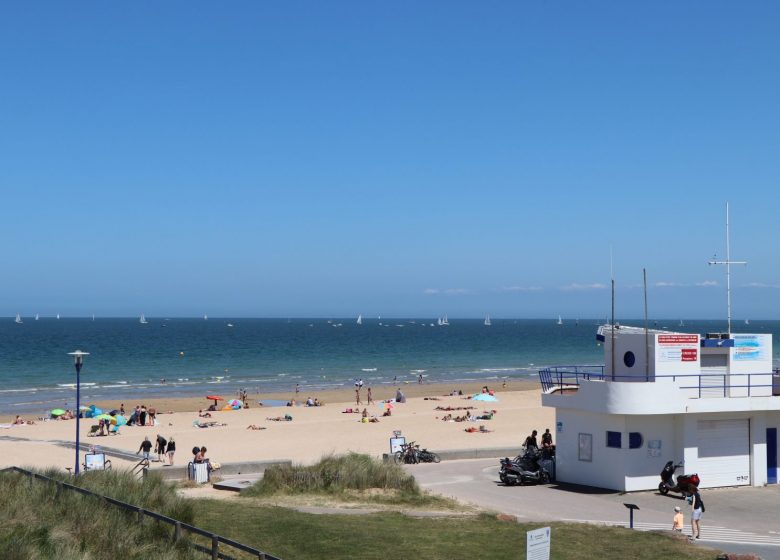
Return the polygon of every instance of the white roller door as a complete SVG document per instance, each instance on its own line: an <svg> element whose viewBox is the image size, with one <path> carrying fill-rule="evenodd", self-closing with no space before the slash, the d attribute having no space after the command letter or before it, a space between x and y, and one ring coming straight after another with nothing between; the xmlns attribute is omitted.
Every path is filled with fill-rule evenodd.
<svg viewBox="0 0 780 560"><path fill-rule="evenodd" d="M698 473L701 479L701 487L709 487L746 485L750 484L750 460L749 421L745 419L733 420L700 420L697 424L698 462Z"/></svg>

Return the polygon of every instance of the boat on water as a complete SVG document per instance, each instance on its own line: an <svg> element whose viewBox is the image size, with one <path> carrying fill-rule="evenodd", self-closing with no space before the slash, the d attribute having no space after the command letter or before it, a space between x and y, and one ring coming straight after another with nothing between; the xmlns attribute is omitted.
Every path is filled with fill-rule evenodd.
<svg viewBox="0 0 780 560"><path fill-rule="evenodd" d="M679 327L684 327L685 325L683 320L680 320L679 325Z"/></svg>
<svg viewBox="0 0 780 560"><path fill-rule="evenodd" d="M449 323L447 315L446 313L443 318L441 320L440 325L444 326L448 326L449 324Z"/></svg>
<svg viewBox="0 0 780 560"><path fill-rule="evenodd" d="M559 325L563 325L563 323L561 315L558 316L557 324Z"/></svg>
<svg viewBox="0 0 780 560"><path fill-rule="evenodd" d="M59 312L56 316L56 319L58 320L60 319L60 315Z"/></svg>
<svg viewBox="0 0 780 560"><path fill-rule="evenodd" d="M745 319L744 323L746 324L744 325L748 325L750 324L749 319Z"/></svg>
<svg viewBox="0 0 780 560"><path fill-rule="evenodd" d="M35 318L34 318L37 322L39 319L39 314L36 313Z"/></svg>
<svg viewBox="0 0 780 560"><path fill-rule="evenodd" d="M231 327L235 326L231 323L227 323L227 327L233 328Z"/></svg>
<svg viewBox="0 0 780 560"><path fill-rule="evenodd" d="M145 315L143 314L142 313L139 319L139 323L142 324L148 324L148 322L145 318Z"/></svg>
<svg viewBox="0 0 780 560"><path fill-rule="evenodd" d="M487 326L491 326L491 320L489 315L486 315L484 322L484 325Z"/></svg>
<svg viewBox="0 0 780 560"><path fill-rule="evenodd" d="M362 325L362 314L360 314L357 319L356 322L357 325Z"/></svg>
<svg viewBox="0 0 780 560"><path fill-rule="evenodd" d="M15 320L15 323L19 324L23 323L22 318L21 320L20 314L17 313Z"/></svg>
<svg viewBox="0 0 780 560"><path fill-rule="evenodd" d="M208 316L205 314L204 313L203 320L208 320Z"/></svg>

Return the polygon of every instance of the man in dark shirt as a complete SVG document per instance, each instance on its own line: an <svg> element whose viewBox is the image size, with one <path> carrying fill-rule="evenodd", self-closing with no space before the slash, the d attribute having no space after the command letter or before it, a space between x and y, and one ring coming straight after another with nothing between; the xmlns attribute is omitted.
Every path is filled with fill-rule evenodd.
<svg viewBox="0 0 780 560"><path fill-rule="evenodd" d="M149 459L149 455L153 444L149 440L147 435L142 442L141 445L136 453L137 455L143 451L143 458L147 460Z"/></svg>
<svg viewBox="0 0 780 560"><path fill-rule="evenodd" d="M524 447L528 450L532 448L538 448L537 438L536 437L538 432L535 430L533 430L531 435L527 437L524 443Z"/></svg>

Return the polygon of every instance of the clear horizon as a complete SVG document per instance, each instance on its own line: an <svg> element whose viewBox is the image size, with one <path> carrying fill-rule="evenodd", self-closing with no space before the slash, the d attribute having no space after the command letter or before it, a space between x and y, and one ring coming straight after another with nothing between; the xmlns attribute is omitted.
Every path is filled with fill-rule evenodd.
<svg viewBox="0 0 780 560"><path fill-rule="evenodd" d="M32 6L11 3L0 8L0 62L4 78L0 107L0 186L2 190L0 315L197 316L428 317L603 317L609 315L611 270L617 282L619 316L642 316L642 268L647 268L651 316L726 318L725 269L706 264L725 257L725 204L731 206L731 259L749 262L731 269L733 317L756 319L780 314L780 265L776 255L780 131L780 4L582 4L528 5L505 1L485 6L466 1L381 4L301 0L278 4L237 1L228 7L199 2L68 5L47 0Z"/></svg>

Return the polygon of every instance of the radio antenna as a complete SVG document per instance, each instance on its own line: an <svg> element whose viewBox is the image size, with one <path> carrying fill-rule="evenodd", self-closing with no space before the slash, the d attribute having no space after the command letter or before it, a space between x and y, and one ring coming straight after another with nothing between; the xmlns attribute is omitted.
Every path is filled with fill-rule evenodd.
<svg viewBox="0 0 780 560"><path fill-rule="evenodd" d="M726 261L716 261L714 256L712 261L708 261L708 265L726 265L727 299L727 331L730 339L731 335L731 302L730 279L730 265L735 264L747 265L747 261L730 261L730 241L729 218L729 205L727 201L726 206Z"/></svg>

